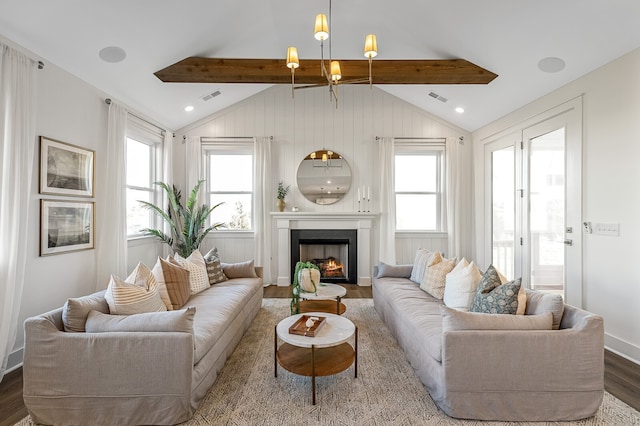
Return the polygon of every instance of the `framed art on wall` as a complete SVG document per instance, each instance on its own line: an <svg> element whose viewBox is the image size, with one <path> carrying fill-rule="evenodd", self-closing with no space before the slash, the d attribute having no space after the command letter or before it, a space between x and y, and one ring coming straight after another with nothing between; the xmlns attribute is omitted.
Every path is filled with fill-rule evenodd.
<svg viewBox="0 0 640 426"><path fill-rule="evenodd" d="M94 249L94 202L47 200L41 199L40 250L41 256L74 251Z"/></svg>
<svg viewBox="0 0 640 426"><path fill-rule="evenodd" d="M90 150L45 137L41 135L40 140L40 193L45 194L90 197L94 197L94 163L95 151Z"/></svg>

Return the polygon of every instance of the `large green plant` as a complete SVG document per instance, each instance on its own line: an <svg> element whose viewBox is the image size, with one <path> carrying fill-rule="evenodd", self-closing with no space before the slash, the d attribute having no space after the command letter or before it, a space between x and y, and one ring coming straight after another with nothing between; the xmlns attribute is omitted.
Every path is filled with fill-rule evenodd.
<svg viewBox="0 0 640 426"><path fill-rule="evenodd" d="M319 270L319 267L315 264L311 262L304 262L298 261L295 266L292 288L292 298L290 308L291 306L291 315L298 314L300 311L300 293L301 291L299 281L299 272L304 269L314 269ZM317 287L318 283L315 283L311 277L311 281L317 294Z"/></svg>
<svg viewBox="0 0 640 426"><path fill-rule="evenodd" d="M161 218L168 225L169 233L160 229L146 228L141 231L145 234L156 237L171 247L173 251L187 258L193 251L197 249L208 233L224 225L224 223L216 223L206 227L207 220L214 209L224 203L220 203L210 207L206 203L200 206L196 205L200 188L205 180L200 180L191 191L185 205L183 205L181 190L162 182L153 182L163 189L168 201L167 211L149 202L139 201L143 206Z"/></svg>

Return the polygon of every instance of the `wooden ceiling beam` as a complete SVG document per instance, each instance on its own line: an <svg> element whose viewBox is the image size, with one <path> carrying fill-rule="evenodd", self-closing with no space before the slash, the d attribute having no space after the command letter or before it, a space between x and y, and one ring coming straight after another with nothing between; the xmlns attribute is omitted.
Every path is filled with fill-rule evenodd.
<svg viewBox="0 0 640 426"><path fill-rule="evenodd" d="M291 84L291 71L286 67L284 59L237 59L189 57L154 73L162 82L183 83L228 83ZM488 84L498 76L494 73L463 59L431 60L374 60L372 67L373 84ZM326 84L326 78L321 75L320 59L300 60L300 66L295 73L295 84ZM368 60L340 60L343 80L368 78Z"/></svg>

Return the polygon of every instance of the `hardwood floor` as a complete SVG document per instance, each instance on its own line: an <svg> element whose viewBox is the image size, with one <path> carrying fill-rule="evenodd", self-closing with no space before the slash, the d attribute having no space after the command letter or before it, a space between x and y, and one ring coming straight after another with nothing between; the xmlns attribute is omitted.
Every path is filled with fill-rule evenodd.
<svg viewBox="0 0 640 426"><path fill-rule="evenodd" d="M640 366L624 358L609 351L605 350L605 389L610 393L634 408L640 412ZM5 376L0 384L0 426L12 426L28 414L22 400L22 370L18 369ZM347 292L346 298L372 298L372 293L371 287L364 287L346 284ZM289 298L291 294L290 287L269 286L264 289L264 298Z"/></svg>

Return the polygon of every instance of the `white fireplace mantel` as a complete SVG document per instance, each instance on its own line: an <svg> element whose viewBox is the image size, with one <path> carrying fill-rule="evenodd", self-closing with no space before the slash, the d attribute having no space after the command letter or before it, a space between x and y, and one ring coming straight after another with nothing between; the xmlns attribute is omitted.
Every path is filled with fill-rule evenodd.
<svg viewBox="0 0 640 426"><path fill-rule="evenodd" d="M371 286L371 262L371 237L372 229L377 213L340 213L318 212L272 212L271 215L276 222L277 236L277 252L278 256L277 279L278 286L287 286L291 285L290 266L290 229L356 229L358 242L358 285L365 286Z"/></svg>

